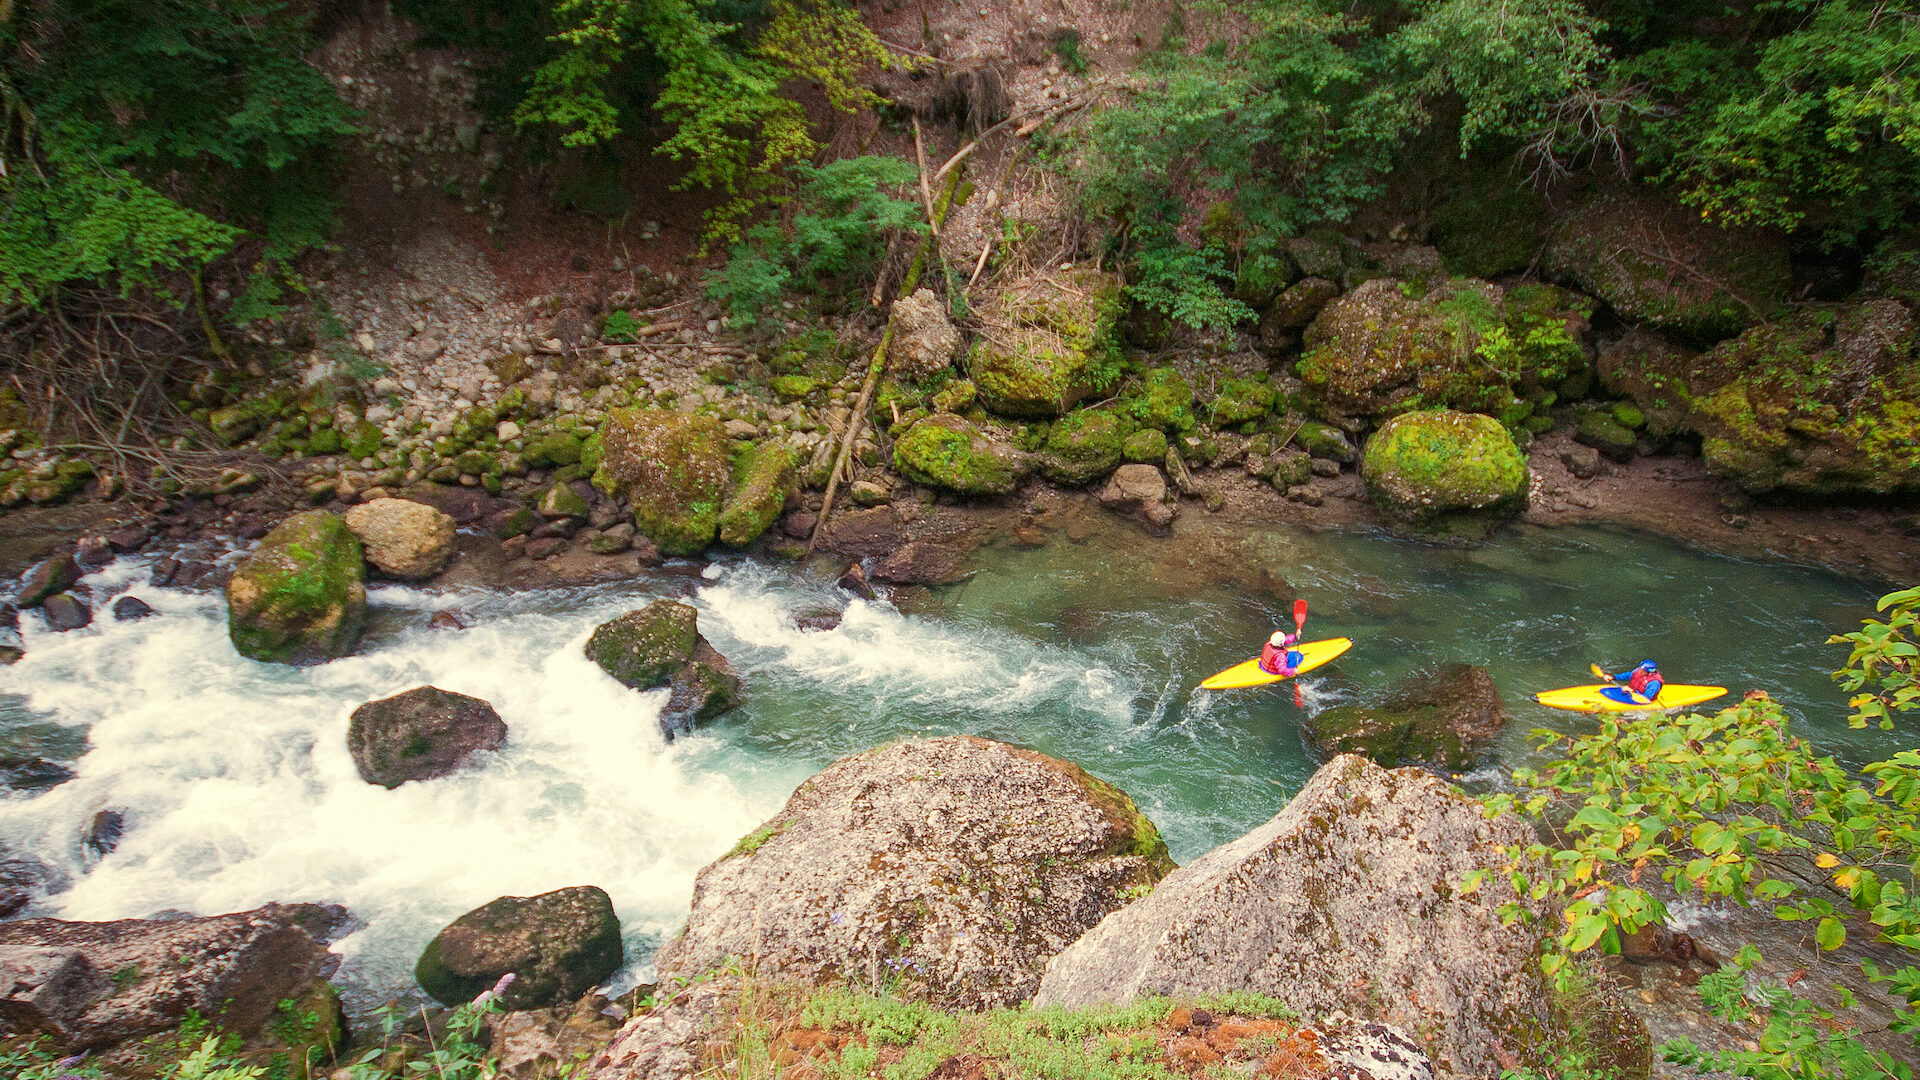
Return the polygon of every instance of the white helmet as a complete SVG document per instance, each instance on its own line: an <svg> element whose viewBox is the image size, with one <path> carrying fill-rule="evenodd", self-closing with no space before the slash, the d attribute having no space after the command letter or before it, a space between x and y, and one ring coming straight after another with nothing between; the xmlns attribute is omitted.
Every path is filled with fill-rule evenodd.
<svg viewBox="0 0 1920 1080"><path fill-rule="evenodd" d="M1286 645L1288 636L1284 631L1276 631L1270 636L1269 643L1277 647Z"/></svg>

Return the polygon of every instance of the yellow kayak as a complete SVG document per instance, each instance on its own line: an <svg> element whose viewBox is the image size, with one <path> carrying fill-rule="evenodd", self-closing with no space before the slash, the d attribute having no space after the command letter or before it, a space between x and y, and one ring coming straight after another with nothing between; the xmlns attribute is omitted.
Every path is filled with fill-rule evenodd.
<svg viewBox="0 0 1920 1080"><path fill-rule="evenodd" d="M1200 684L1201 688L1211 690L1250 688L1279 682L1287 677L1272 674L1261 668L1257 657L1227 669L1207 679ZM1327 664L1349 650L1352 645L1352 640L1344 637L1297 644L1294 648L1304 656L1294 674L1301 674Z"/></svg>
<svg viewBox="0 0 1920 1080"><path fill-rule="evenodd" d="M1725 687L1668 683L1663 686L1657 698L1651 702L1632 703L1619 701L1601 692L1614 687L1597 684L1569 687L1536 693L1533 698L1539 704L1553 708L1593 713L1617 713L1675 709L1694 706L1728 694Z"/></svg>

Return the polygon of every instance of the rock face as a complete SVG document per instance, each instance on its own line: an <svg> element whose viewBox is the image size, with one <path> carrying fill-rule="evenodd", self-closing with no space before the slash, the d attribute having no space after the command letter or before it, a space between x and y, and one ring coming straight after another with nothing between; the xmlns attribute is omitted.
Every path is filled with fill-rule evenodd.
<svg viewBox="0 0 1920 1080"><path fill-rule="evenodd" d="M1390 278L1373 278L1325 306L1303 336L1305 351L1297 366L1307 407L1328 421L1373 416L1435 406L1497 413L1517 424L1547 392L1587 376L1588 362L1584 343L1591 304L1551 286L1522 286L1509 291L1477 279L1455 279L1428 292Z"/></svg>
<svg viewBox="0 0 1920 1080"><path fill-rule="evenodd" d="M347 743L362 780L392 789L409 780L428 780L457 771L475 751L500 749L507 739L507 726L487 701L427 686L361 705L351 716Z"/></svg>
<svg viewBox="0 0 1920 1080"><path fill-rule="evenodd" d="M317 509L292 516L266 535L252 554L238 567L227 587L230 638L238 652L252 659L301 665L322 663L352 653L364 629L367 611L362 546L340 517Z"/></svg>
<svg viewBox="0 0 1920 1080"><path fill-rule="evenodd" d="M1060 415L1094 390L1102 388L1118 375L1119 352L1115 324L1125 305L1118 276L1089 268L1031 276L986 296L978 311L984 328L968 357L968 369L984 405L992 411L1013 416L1045 417Z"/></svg>
<svg viewBox="0 0 1920 1080"><path fill-rule="evenodd" d="M1512 891L1492 882L1506 861L1497 848L1532 841L1532 831L1517 819L1486 820L1472 801L1438 779L1410 769L1390 772L1357 756L1343 755L1325 765L1280 814L1264 825L1170 875L1147 897L1115 913L1049 963L1033 1006L1078 1006L1125 1001L1144 994L1197 995L1249 990L1277 997L1307 1017L1340 1011L1391 1024L1415 1034L1443 1074L1498 1075L1503 1053L1531 1066L1547 1052L1540 1034L1552 1030L1547 982L1538 965L1539 932L1504 926L1497 911ZM1463 896L1458 885L1469 871L1493 869L1489 886Z"/></svg>
<svg viewBox="0 0 1920 1080"><path fill-rule="evenodd" d="M911 295L896 302L892 310L893 338L888 351L887 368L896 378L918 382L946 369L953 361L961 345L960 336L940 302L929 289L920 288Z"/></svg>
<svg viewBox="0 0 1920 1080"><path fill-rule="evenodd" d="M418 580L431 577L445 568L455 550L455 528L452 518L435 508L416 502L394 498L380 498L350 508L344 516L346 525L362 543L366 560L388 575L405 580Z"/></svg>
<svg viewBox="0 0 1920 1080"><path fill-rule="evenodd" d="M955 583L967 576L965 552L958 547L933 541L911 541L883 558L874 569L873 580L895 584L918 585L943 585Z"/></svg>
<svg viewBox="0 0 1920 1080"><path fill-rule="evenodd" d="M1544 271L1606 301L1624 320L1645 324L1700 346L1728 337L1760 321L1785 299L1792 283L1785 243L1762 230L1725 228L1702 220L1697 214L1648 188L1632 184L1594 193L1563 219L1545 248Z"/></svg>
<svg viewBox="0 0 1920 1080"><path fill-rule="evenodd" d="M1525 459L1504 427L1491 417L1448 410L1402 414L1389 421L1365 443L1361 473L1377 505L1392 519L1421 529L1447 525L1446 518L1470 515L1469 520L1494 521L1515 514L1523 505L1529 480Z"/></svg>
<svg viewBox="0 0 1920 1080"><path fill-rule="evenodd" d="M661 410L617 409L611 411L599 434L603 447L601 460L592 483L605 493L628 496L634 509L635 526L668 555L690 555L702 551L716 536L722 504L732 479L727 432L717 419Z"/></svg>
<svg viewBox="0 0 1920 1080"><path fill-rule="evenodd" d="M1384 765L1425 764L1458 772L1470 768L1478 754L1511 720L1486 669L1456 662L1403 680L1377 705L1335 706L1313 715L1307 722L1309 736L1321 752L1328 754L1358 753Z"/></svg>
<svg viewBox="0 0 1920 1080"><path fill-rule="evenodd" d="M1124 794L1068 763L979 738L961 736L898 744L839 761L801 786L780 813L699 874L687 931L656 960L663 974L697 975L732 956L795 979L898 985L900 992L948 1006L976 1008L1016 1003L1033 992L1045 960L1173 867L1157 831Z"/></svg>
<svg viewBox="0 0 1920 1080"><path fill-rule="evenodd" d="M1630 336L1601 355L1601 376L1609 387L1630 395L1653 433L1697 432L1708 468L1754 493L1777 490L1816 495L1876 495L1920 490L1920 457L1911 452L1920 427L1920 327L1910 309L1895 299L1879 299L1860 303L1808 308L1745 332L1701 355L1676 349L1646 335Z"/></svg>
<svg viewBox="0 0 1920 1080"><path fill-rule="evenodd" d="M660 600L596 627L584 649L587 656L623 685L640 690L669 686L672 693L659 721L668 739L741 703L740 683L723 657L697 631L697 609L678 601Z"/></svg>
<svg viewBox="0 0 1920 1080"><path fill-rule="evenodd" d="M786 498L796 485L799 461L794 449L782 443L769 443L751 448L739 455L733 466L733 484L727 503L716 521L720 541L733 546L743 546L758 538L779 516Z"/></svg>
<svg viewBox="0 0 1920 1080"><path fill-rule="evenodd" d="M219 1019L223 1029L249 1035L275 1017L278 1001L301 997L329 974L336 962L324 943L342 912L313 905L270 906L243 913L168 921L132 920L94 923L39 919L0 923L0 1027L46 1033L64 1052L134 1039L178 1026L188 1009Z"/></svg>
<svg viewBox="0 0 1920 1080"><path fill-rule="evenodd" d="M900 472L914 482L967 495L1001 495L1013 492L1018 477L1017 456L1011 448L988 438L964 418L948 413L937 413L918 422L894 444L893 461Z"/></svg>
<svg viewBox="0 0 1920 1080"><path fill-rule="evenodd" d="M504 1009L519 1010L573 1001L617 971L625 959L619 925L607 893L594 886L578 886L529 897L501 897L460 917L440 932L425 949L414 970L421 987L448 1006L469 1001L510 972L517 976L500 999Z"/></svg>

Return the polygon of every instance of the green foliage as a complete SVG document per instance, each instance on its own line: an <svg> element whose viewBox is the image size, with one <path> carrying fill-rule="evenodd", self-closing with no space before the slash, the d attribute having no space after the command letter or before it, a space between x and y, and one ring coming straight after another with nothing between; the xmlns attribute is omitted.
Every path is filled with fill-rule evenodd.
<svg viewBox="0 0 1920 1080"><path fill-rule="evenodd" d="M1641 121L1638 140L1645 163L1707 217L1726 224L1813 225L1844 236L1890 226L1913 213L1920 182L1920 24L1909 9L1861 0L1773 0L1731 10L1723 33L1679 35L1617 65L1611 76L1616 86L1642 88L1658 109Z"/></svg>
<svg viewBox="0 0 1920 1080"><path fill-rule="evenodd" d="M1548 769L1515 772L1523 794L1489 796L1490 811L1517 809L1554 820L1563 843L1514 853L1513 885L1536 901L1550 900L1563 910L1566 928L1543 963L1550 973L1568 970L1568 953L1619 949L1620 936L1663 919L1665 906L1639 884L1643 873L1655 873L1681 895L1767 905L1782 920L1813 922L1819 949L1831 952L1846 943L1850 924L1920 961L1920 901L1910 890L1920 871L1920 752L1907 750L1853 773L1791 733L1788 715L1762 696L1712 715L1603 717L1598 732L1573 738L1542 731L1545 744L1562 747ZM1706 1055L1686 1043L1669 1047L1669 1059L1751 1078L1910 1076L1890 1055L1868 1051L1788 991L1747 986L1756 953L1703 991L1724 1016L1752 1012L1754 999L1770 1019L1762 1049ZM1904 631L1912 628L1920 589L1883 596L1880 607L1893 613L1891 621L1866 620L1862 631L1832 639L1855 647L1836 679L1850 689L1868 689L1853 700L1858 725L1911 708L1916 677ZM1887 973L1868 965L1865 973L1903 1001L1890 1030L1920 1040L1920 962ZM1812 864L1831 887L1809 890L1797 869ZM1511 920L1525 917L1517 903L1505 911Z"/></svg>
<svg viewBox="0 0 1920 1080"><path fill-rule="evenodd" d="M415 1046L408 1045L408 1061L402 1070L394 1073L383 1066L393 1049L400 1045L400 1010L391 1004L378 1010L382 1033L381 1044L369 1049L345 1069L351 1080L396 1080L431 1077L435 1080L489 1080L498 1075L497 1060L489 1057L491 1041L486 1018L501 1011L496 999L503 985L498 986L482 993L471 1002L455 1007L445 1020L445 1035L437 1041L429 1036L424 1054Z"/></svg>
<svg viewBox="0 0 1920 1080"><path fill-rule="evenodd" d="M351 132L347 109L302 55L307 45L304 21L278 0L160 0L20 0L0 6L0 278L0 305L39 305L66 282L88 281L127 291L155 284L170 271L196 272L246 239L253 269L236 309L241 318L269 312L287 261L321 241L332 227L332 199L321 171L337 138Z"/></svg>
<svg viewBox="0 0 1920 1080"><path fill-rule="evenodd" d="M657 150L690 166L684 183L719 190L731 198L709 218L714 237L739 239L739 222L777 188L789 171L817 151L802 104L781 92L783 84L797 79L818 86L833 109L849 112L878 100L857 81L863 69L888 62L888 52L852 10L831 0L769 0L748 45L740 25L715 20L714 8L686 0L557 0L554 10L562 28L554 37L561 50L530 75L528 93L514 114L520 124L559 127L563 144L578 146L607 142L631 124L610 88L636 58L650 59L661 71L653 104L673 129Z"/></svg>
<svg viewBox="0 0 1920 1080"><path fill-rule="evenodd" d="M775 217L750 227L732 249L729 263L710 277L708 295L729 305L735 319L749 325L788 291L797 289L815 293L864 290L865 278L885 254L890 236L902 231L917 235L926 229L918 203L891 195L887 191L914 183L919 173L912 164L892 157L870 156L836 161L822 167L800 164L792 167L799 188Z"/></svg>
<svg viewBox="0 0 1920 1080"><path fill-rule="evenodd" d="M601 336L603 340L618 343L630 343L637 340L636 336L641 324L628 310L615 310L607 315L602 325Z"/></svg>
<svg viewBox="0 0 1920 1080"><path fill-rule="evenodd" d="M1100 113L1093 126L1082 181L1086 208L1117 223L1136 300L1191 325L1227 325L1252 316L1244 304L1226 297L1222 288L1241 260L1273 257L1283 240L1317 223L1341 221L1375 193L1401 147L1429 124L1431 103L1455 95L1464 106L1462 149L1491 137L1529 131L1543 123L1551 104L1591 84L1590 71L1603 55L1592 37L1598 24L1571 0L1389 2L1378 20L1307 0L1247 0L1239 5L1254 29L1244 40L1223 40L1197 52L1169 51L1146 64L1130 101ZM1197 216L1228 199L1235 229L1197 229Z"/></svg>
<svg viewBox="0 0 1920 1080"><path fill-rule="evenodd" d="M11 1045L0 1045L0 1076L14 1077L18 1080L66 1080L71 1077L80 1080L96 1080L102 1075L98 1066L79 1057L58 1058L43 1046L44 1040L35 1038Z"/></svg>

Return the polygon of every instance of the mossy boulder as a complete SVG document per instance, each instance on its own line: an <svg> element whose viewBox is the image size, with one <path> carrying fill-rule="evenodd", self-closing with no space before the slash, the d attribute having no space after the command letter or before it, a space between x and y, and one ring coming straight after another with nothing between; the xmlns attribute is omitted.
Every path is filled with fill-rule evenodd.
<svg viewBox="0 0 1920 1080"><path fill-rule="evenodd" d="M210 412L207 423L215 436L223 445L232 446L263 430L276 419L289 402L284 394L277 393L247 400Z"/></svg>
<svg viewBox="0 0 1920 1080"><path fill-rule="evenodd" d="M819 381L808 376L793 374L772 376L768 381L769 387L777 397L784 401L802 400L812 395L821 385Z"/></svg>
<svg viewBox="0 0 1920 1080"><path fill-rule="evenodd" d="M1194 399L1193 389L1184 375L1177 369L1169 367L1149 369L1140 379L1138 391L1123 397L1121 407L1138 425L1158 429L1174 437L1193 432L1198 423L1192 407Z"/></svg>
<svg viewBox="0 0 1920 1080"><path fill-rule="evenodd" d="M503 896L454 920L429 943L416 964L415 975L422 989L447 1006L466 1003L510 972L516 976L499 1001L505 1010L524 1010L573 1002L613 975L625 960L619 923L607 894L595 886L579 886L528 897Z"/></svg>
<svg viewBox="0 0 1920 1080"><path fill-rule="evenodd" d="M1419 529L1440 528L1450 519L1483 521L1489 525L1518 511L1524 503L1529 479L1525 459L1505 427L1491 417L1452 410L1406 413L1392 419L1366 442L1360 471L1375 502L1392 521Z"/></svg>
<svg viewBox="0 0 1920 1080"><path fill-rule="evenodd" d="M26 499L37 505L49 505L61 503L82 491L88 481L95 475L92 465L83 459L68 458L48 466L44 464L29 474L25 487Z"/></svg>
<svg viewBox="0 0 1920 1080"><path fill-rule="evenodd" d="M1305 350L1296 367L1306 408L1324 421L1385 416L1418 408L1446 407L1494 414L1516 401L1516 393L1533 394L1585 371L1588 304L1560 289L1516 288L1511 305L1506 291L1483 280L1456 278L1424 294L1392 278L1375 278L1328 304L1303 336Z"/></svg>
<svg viewBox="0 0 1920 1080"><path fill-rule="evenodd" d="M1358 452L1343 431L1336 427L1316 421L1309 420L1300 423L1291 440L1312 456L1330 459L1346 464L1358 460Z"/></svg>
<svg viewBox="0 0 1920 1080"><path fill-rule="evenodd" d="M1048 479L1060 484L1085 485L1105 476L1121 464L1127 430L1122 420L1109 411L1082 410L1055 421L1049 433L1041 460L1041 469Z"/></svg>
<svg viewBox="0 0 1920 1080"><path fill-rule="evenodd" d="M1708 468L1752 492L1785 491L1816 495L1879 495L1920 491L1920 335L1912 310L1897 301L1883 298L1858 303L1804 308L1769 324L1754 327L1700 355L1642 336L1607 351L1600 359L1602 378L1611 389L1630 395L1655 435L1697 433Z"/></svg>
<svg viewBox="0 0 1920 1080"><path fill-rule="evenodd" d="M535 467L565 466L579 463L582 459L582 440L571 432L563 431L551 431L525 444L521 457L529 465Z"/></svg>
<svg viewBox="0 0 1920 1080"><path fill-rule="evenodd" d="M893 446L894 467L914 482L966 495L1003 495L1012 492L1017 482L1016 455L1011 448L988 438L969 422L954 414L938 413L919 421Z"/></svg>
<svg viewBox="0 0 1920 1080"><path fill-rule="evenodd" d="M1511 720L1486 668L1453 662L1399 681L1377 704L1335 705L1309 717L1306 734L1322 754L1357 753L1386 766L1420 764L1460 773L1471 767L1485 748Z"/></svg>
<svg viewBox="0 0 1920 1080"><path fill-rule="evenodd" d="M718 534L721 541L732 546L743 546L760 537L780 515L786 497L795 489L800 461L797 452L787 444L770 442L752 446L734 457L732 491L718 520Z"/></svg>
<svg viewBox="0 0 1920 1080"><path fill-rule="evenodd" d="M1785 302L1792 284L1784 238L1766 230L1722 227L1707 221L1666 194L1643 184L1610 184L1585 195L1557 225L1545 249L1544 271L1605 301L1622 319L1654 328L1693 345L1706 345L1733 335L1765 319Z"/></svg>
<svg viewBox="0 0 1920 1080"><path fill-rule="evenodd" d="M1115 324L1125 309L1121 280L1115 275L1089 268L1033 275L990 293L977 308L983 329L968 355L967 368L983 404L994 412L1017 417L1047 417L1059 415L1094 391L1105 389L1118 379L1121 361Z"/></svg>
<svg viewBox="0 0 1920 1080"><path fill-rule="evenodd" d="M592 481L602 491L630 498L636 527L669 556L700 553L714 539L724 498L731 487L732 471L727 434L718 419L661 410L613 409L600 429L602 457Z"/></svg>
<svg viewBox="0 0 1920 1080"><path fill-rule="evenodd" d="M268 533L235 571L227 587L230 638L239 653L255 660L302 665L322 663L352 653L364 630L367 614L362 544L339 516L319 509L292 516Z"/></svg>
<svg viewBox="0 0 1920 1080"><path fill-rule="evenodd" d="M659 720L668 738L741 703L740 684L727 662L698 632L697 611L691 605L663 599L597 626L584 649L585 655L623 685L639 691L669 686L672 692Z"/></svg>
<svg viewBox="0 0 1920 1080"><path fill-rule="evenodd" d="M1632 459L1636 452L1637 440L1633 431L1619 423L1609 410L1585 409L1579 413L1575 437L1577 441L1595 448L1614 460L1624 462Z"/></svg>
<svg viewBox="0 0 1920 1080"><path fill-rule="evenodd" d="M1210 421L1215 428L1223 428L1262 418L1271 412L1275 401L1275 391L1271 382L1265 379L1247 379L1230 377L1221 381L1215 397L1210 406Z"/></svg>
<svg viewBox="0 0 1920 1080"><path fill-rule="evenodd" d="M1166 435L1158 429L1146 428L1129 435L1123 444L1122 455L1126 462L1159 465L1165 461L1169 445Z"/></svg>
<svg viewBox="0 0 1920 1080"><path fill-rule="evenodd" d="M362 419L356 423L346 437L343 448L344 452L357 460L373 457L379 453L384 443L384 436L379 426Z"/></svg>

